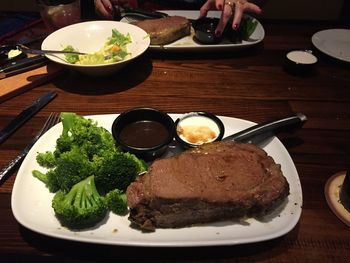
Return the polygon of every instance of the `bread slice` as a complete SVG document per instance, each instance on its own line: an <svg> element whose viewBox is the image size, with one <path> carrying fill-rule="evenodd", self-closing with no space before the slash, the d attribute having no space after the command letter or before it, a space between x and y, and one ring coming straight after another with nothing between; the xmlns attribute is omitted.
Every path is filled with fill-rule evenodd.
<svg viewBox="0 0 350 263"><path fill-rule="evenodd" d="M170 16L165 18L153 19L148 19L134 23L134 25L138 26L144 30L148 33L150 37L150 41L151 45L165 45L173 42L185 36L190 35L191 29L191 25L190 21L186 18L181 16Z"/></svg>

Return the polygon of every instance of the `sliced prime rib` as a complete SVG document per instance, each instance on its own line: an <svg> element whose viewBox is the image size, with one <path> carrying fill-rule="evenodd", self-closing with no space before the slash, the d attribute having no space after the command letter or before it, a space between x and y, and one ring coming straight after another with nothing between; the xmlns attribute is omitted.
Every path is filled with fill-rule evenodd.
<svg viewBox="0 0 350 263"><path fill-rule="evenodd" d="M133 24L139 27L146 31L150 36L150 43L153 45L163 45L168 44L185 36L190 35L191 25L190 21L186 18L181 16L170 16L165 18L153 19L147 19L142 21L136 22Z"/></svg>
<svg viewBox="0 0 350 263"><path fill-rule="evenodd" d="M127 198L130 209L129 220L135 225L145 231L152 231L156 228L175 228L217 221L236 219L246 216L260 216L268 212L289 195L289 185L281 170L280 165L275 163L273 159L263 150L251 144L240 144L229 141L210 143L169 158L156 160L150 167L148 172L130 185L127 190Z"/></svg>

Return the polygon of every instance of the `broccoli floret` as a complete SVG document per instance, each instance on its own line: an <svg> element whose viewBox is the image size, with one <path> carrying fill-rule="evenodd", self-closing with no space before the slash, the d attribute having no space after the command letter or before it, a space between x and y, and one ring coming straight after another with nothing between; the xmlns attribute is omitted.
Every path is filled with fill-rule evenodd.
<svg viewBox="0 0 350 263"><path fill-rule="evenodd" d="M102 194L106 193L116 188L125 191L131 182L133 182L138 174L138 166L134 159L127 155L123 153L119 153L113 154L106 155L101 158L94 163L97 164L95 177L97 187Z"/></svg>
<svg viewBox="0 0 350 263"><path fill-rule="evenodd" d="M52 206L57 217L63 226L65 226L71 229L81 229L94 226L105 217L107 210L103 197L101 197L96 188L94 180L94 176L91 176L74 185L71 190L67 193L63 191L58 191L55 195L52 201Z"/></svg>
<svg viewBox="0 0 350 263"><path fill-rule="evenodd" d="M32 173L34 177L35 177L44 183L49 190L49 191L53 193L58 191L60 188L60 186L57 180L57 178L56 174L54 170L49 170L46 174L41 172L37 170L33 170Z"/></svg>
<svg viewBox="0 0 350 263"><path fill-rule="evenodd" d="M68 191L70 190L72 186L84 179L94 174L94 165L90 162L86 156L80 153L79 149L73 148L71 151L62 153L59 158L55 160L56 166L48 171L46 174L36 170L32 172L34 176L43 182L48 187L50 192L55 192L59 190Z"/></svg>
<svg viewBox="0 0 350 263"><path fill-rule="evenodd" d="M60 137L56 142L56 146L55 157L62 153L70 150L74 147L78 147L82 153L86 154L90 160L96 155L102 155L106 150L111 151L121 151L115 146L115 142L111 133L104 128L97 126L97 123L90 119L87 119L74 113L63 112L60 116L62 121L63 129L62 133Z"/></svg>
<svg viewBox="0 0 350 263"><path fill-rule="evenodd" d="M148 170L148 164L143 160L136 157L135 155L128 152L124 153L124 155L125 155L129 158L134 161L137 166L137 174L140 174Z"/></svg>
<svg viewBox="0 0 350 263"><path fill-rule="evenodd" d="M60 189L64 191L69 191L73 185L90 176L94 174L94 167L92 163L88 159L85 155L80 152L78 148L73 148L71 151L62 153L57 160L57 166L53 171L56 175L57 181Z"/></svg>
<svg viewBox="0 0 350 263"><path fill-rule="evenodd" d="M72 147L72 141L70 137L61 135L56 141L56 147L53 153L53 154L55 158L59 158L62 153L70 151Z"/></svg>
<svg viewBox="0 0 350 263"><path fill-rule="evenodd" d="M37 154L36 159L39 165L46 168L52 168L56 166L56 159L53 153L49 151L47 151L43 153L38 153L38 156Z"/></svg>
<svg viewBox="0 0 350 263"><path fill-rule="evenodd" d="M128 211L126 194L120 190L118 189L114 189L106 194L104 199L107 209L118 215L123 215L127 214Z"/></svg>

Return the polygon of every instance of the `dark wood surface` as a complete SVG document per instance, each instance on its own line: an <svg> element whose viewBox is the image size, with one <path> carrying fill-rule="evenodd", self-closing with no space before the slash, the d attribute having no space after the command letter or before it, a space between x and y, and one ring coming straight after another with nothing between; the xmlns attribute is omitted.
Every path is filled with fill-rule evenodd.
<svg viewBox="0 0 350 263"><path fill-rule="evenodd" d="M266 36L262 44L252 49L240 52L207 54L203 53L193 54L176 53L172 54L148 52L114 76L105 78L94 78L83 76L74 72L66 71L49 83L35 88L0 104L0 129L12 120L26 106L43 93L53 90L58 93L57 97L0 146L0 167L4 166L22 150L35 134L50 112L70 111L85 115L113 113L119 113L133 107L145 106L158 108L169 113L180 113L203 110L222 115L261 122L299 112L303 113L309 118L304 127L293 134L282 134L278 136L289 152L299 173L303 191L303 208L300 221L292 231L279 238L263 242L233 246L186 248L150 248L101 245L73 242L52 238L35 233L21 226L14 217L11 210L11 192L16 176L16 170L0 187L0 260L4 257L26 260L42 256L62 258L73 261L100 261L106 259L115 261L190 262L245 262L249 261L270 262L350 262L350 229L335 216L327 205L324 194L325 182L334 174L350 167L350 64L342 63L317 52L319 60L316 70L312 75L304 77L289 74L282 68L285 52L292 49L312 49L311 36L317 31L335 26L323 23L277 23L265 21Z"/></svg>

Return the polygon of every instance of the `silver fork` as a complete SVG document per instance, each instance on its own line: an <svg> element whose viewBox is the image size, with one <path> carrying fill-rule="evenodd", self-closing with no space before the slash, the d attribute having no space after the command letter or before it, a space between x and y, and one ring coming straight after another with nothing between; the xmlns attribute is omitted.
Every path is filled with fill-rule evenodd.
<svg viewBox="0 0 350 263"><path fill-rule="evenodd" d="M41 129L30 143L25 147L23 151L12 160L10 161L8 165L1 170L0 175L0 183L3 183L2 182L12 170L12 169L20 163L28 153L29 151L32 147L43 134L60 121L60 117L59 114L55 113L51 113Z"/></svg>
<svg viewBox="0 0 350 263"><path fill-rule="evenodd" d="M80 52L76 51L72 51L54 50L47 50L31 49L26 47L22 45L17 45L17 49L18 49L23 52L27 54L36 54L40 55L53 54L73 54L82 55L86 55L87 53Z"/></svg>
<svg viewBox="0 0 350 263"><path fill-rule="evenodd" d="M60 50L62 51L56 50L45 50L31 49L26 47L22 45L17 45L17 48L21 51L27 54L47 55L52 54L50 55L59 54L63 54L67 55L69 54L84 55L88 55L89 53L80 52L76 51L66 51ZM112 53L111 55L108 55L104 56L104 59L107 60L113 57Z"/></svg>

